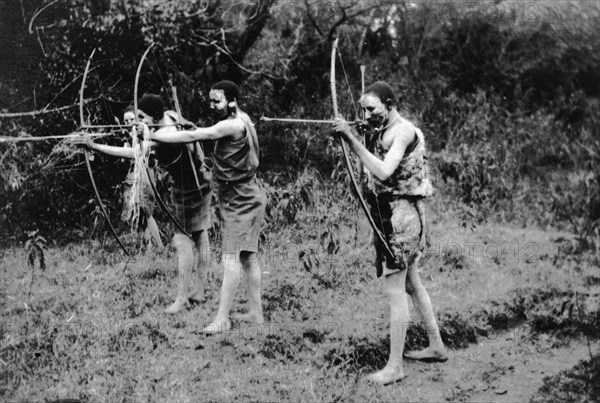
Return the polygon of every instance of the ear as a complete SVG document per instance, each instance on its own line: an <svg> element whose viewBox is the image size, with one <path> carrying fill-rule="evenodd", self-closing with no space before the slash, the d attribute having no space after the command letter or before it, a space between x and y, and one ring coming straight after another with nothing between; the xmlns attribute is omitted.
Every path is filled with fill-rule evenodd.
<svg viewBox="0 0 600 403"><path fill-rule="evenodd" d="M386 99L385 103L389 111L390 109L391 111L393 104L393 100L389 98L387 99Z"/></svg>

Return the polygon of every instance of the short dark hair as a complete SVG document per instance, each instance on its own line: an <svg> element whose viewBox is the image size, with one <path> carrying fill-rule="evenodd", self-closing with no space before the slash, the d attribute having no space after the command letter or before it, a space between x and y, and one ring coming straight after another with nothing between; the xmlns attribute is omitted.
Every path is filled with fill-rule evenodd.
<svg viewBox="0 0 600 403"><path fill-rule="evenodd" d="M138 103L138 108L158 122L163 118L164 112L164 104L160 96L153 94L144 94Z"/></svg>
<svg viewBox="0 0 600 403"><path fill-rule="evenodd" d="M378 81L368 86L364 91L364 94L371 93L378 97L381 101L389 106L394 106L396 101L395 99L394 92L391 86L385 82L381 81Z"/></svg>
<svg viewBox="0 0 600 403"><path fill-rule="evenodd" d="M129 105L124 109L123 114L130 112L135 113L134 110L134 106L131 104Z"/></svg>
<svg viewBox="0 0 600 403"><path fill-rule="evenodd" d="M214 90L223 90L226 100L229 102L236 100L237 101L239 97L240 93L239 87L235 83L231 81L226 80L222 80L214 84L211 89Z"/></svg>

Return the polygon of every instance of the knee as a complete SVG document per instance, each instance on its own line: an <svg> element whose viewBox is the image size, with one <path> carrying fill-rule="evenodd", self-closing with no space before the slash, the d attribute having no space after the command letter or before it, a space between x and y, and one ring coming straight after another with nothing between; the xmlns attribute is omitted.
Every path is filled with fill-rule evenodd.
<svg viewBox="0 0 600 403"><path fill-rule="evenodd" d="M242 265L246 268L257 265L258 264L257 255L255 252L242 251L240 254L240 261Z"/></svg>
<svg viewBox="0 0 600 403"><path fill-rule="evenodd" d="M192 233L194 245L201 259L205 259L209 256L211 251L210 249L210 245L207 231L204 230Z"/></svg>
<svg viewBox="0 0 600 403"><path fill-rule="evenodd" d="M208 242L208 235L206 230L201 230L197 231L192 232L192 238L195 245L198 246L205 242Z"/></svg>
<svg viewBox="0 0 600 403"><path fill-rule="evenodd" d="M185 235L184 234L176 233L174 236L173 240L173 244L178 251L180 252L189 250L190 251L191 251L193 247L193 243L191 239Z"/></svg>
<svg viewBox="0 0 600 403"><path fill-rule="evenodd" d="M222 262L223 265L225 269L239 266L240 264L239 255L235 253L223 253L221 258Z"/></svg>
<svg viewBox="0 0 600 403"><path fill-rule="evenodd" d="M407 295L406 291L403 287L392 286L384 288L384 294L387 301L391 306L395 306L404 302L404 304L407 299Z"/></svg>
<svg viewBox="0 0 600 403"><path fill-rule="evenodd" d="M387 297L398 297L406 294L406 271L400 271L389 275L385 278L384 282L383 291Z"/></svg>
<svg viewBox="0 0 600 403"><path fill-rule="evenodd" d="M383 293L387 299L398 297L401 294L406 292L404 290L396 286L391 284L387 284L387 285L383 287Z"/></svg>

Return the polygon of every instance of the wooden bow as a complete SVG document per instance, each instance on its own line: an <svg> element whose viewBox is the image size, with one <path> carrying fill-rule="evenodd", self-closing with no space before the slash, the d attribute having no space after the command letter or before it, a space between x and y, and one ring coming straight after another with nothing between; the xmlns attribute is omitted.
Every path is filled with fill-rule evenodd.
<svg viewBox="0 0 600 403"><path fill-rule="evenodd" d="M146 173L147 177L156 199L163 210L169 218L182 233L191 238L191 236L179 222L170 211L167 207L165 203L160 196L158 191L152 179L151 174L149 167L146 167ZM136 73L134 84L134 101L133 105L135 118L135 122L138 123L138 94L139 80L143 64L147 56L154 45L155 44L151 44L145 51L140 60Z"/></svg>
<svg viewBox="0 0 600 403"><path fill-rule="evenodd" d="M347 146L344 140L340 139L345 165L351 180L356 195L362 208L364 213L368 220L374 232L381 242L389 256L395 261L396 257L392 251L382 232L377 226L361 193L353 171L353 167L348 154ZM337 101L336 78L336 72L335 63L338 46L338 38L336 38L333 43L331 54L330 84L331 90L332 103L335 119L340 118Z"/></svg>
<svg viewBox="0 0 600 403"><path fill-rule="evenodd" d="M103 215L113 235L126 255L131 255L117 234L115 229L110 220L109 216L100 196L89 160L90 160L90 156L88 150L84 147L84 156L89 178L93 188L96 199ZM88 59L83 76L79 96L79 104L80 124L82 128L94 127L86 124L84 116L84 95L85 85L91 62L92 59L96 50L94 48Z"/></svg>

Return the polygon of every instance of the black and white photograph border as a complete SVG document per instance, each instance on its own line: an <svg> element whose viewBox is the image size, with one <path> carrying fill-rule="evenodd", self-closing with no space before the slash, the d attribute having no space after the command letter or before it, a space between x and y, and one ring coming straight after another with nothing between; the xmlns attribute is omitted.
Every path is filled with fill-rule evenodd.
<svg viewBox="0 0 600 403"><path fill-rule="evenodd" d="M587 0L0 0L0 400L8 402L385 401L462 401L493 402L600 401L600 2Z"/></svg>

